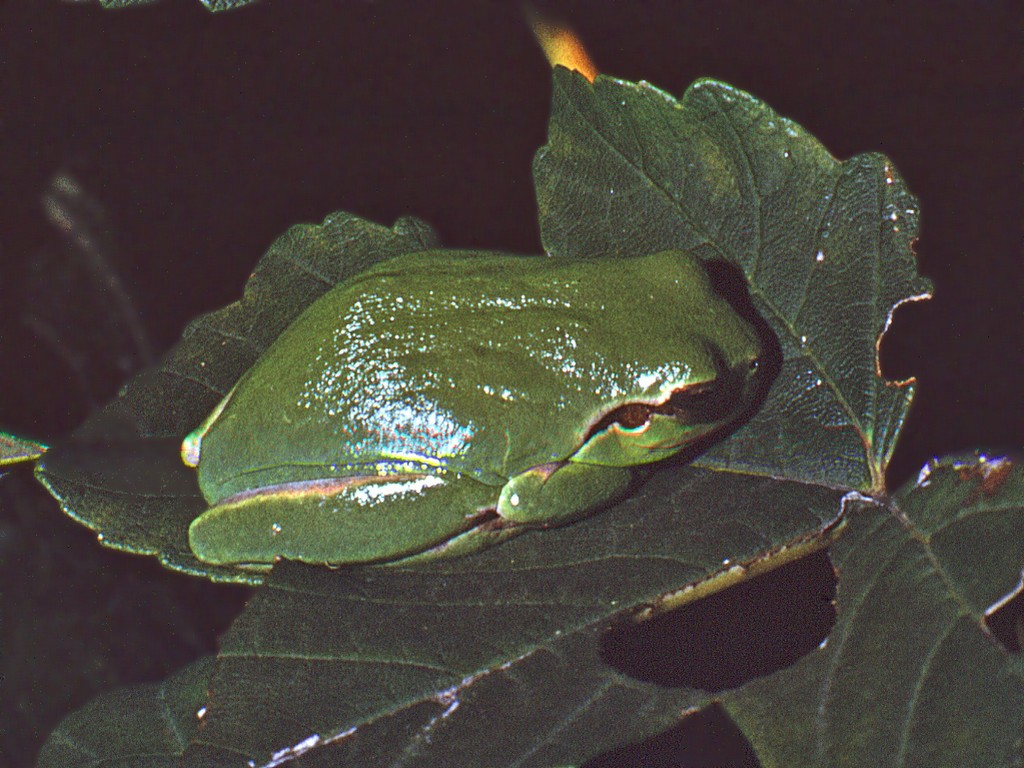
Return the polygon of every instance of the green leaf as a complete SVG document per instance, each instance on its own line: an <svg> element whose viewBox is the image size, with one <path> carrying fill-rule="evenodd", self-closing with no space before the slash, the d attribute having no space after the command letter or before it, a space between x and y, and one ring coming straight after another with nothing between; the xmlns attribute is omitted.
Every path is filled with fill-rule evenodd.
<svg viewBox="0 0 1024 768"><path fill-rule="evenodd" d="M611 618L664 601L664 596L717 572L729 572L723 554L740 563L753 561L768 548L827 530L839 516L843 495L835 490L745 476L725 478L705 469L680 468L658 472L632 498L612 510L569 527L524 536L476 556L409 569L321 569L280 563L223 641L212 689L210 710L197 744L216 754L242 753L259 764L279 749L316 737L338 765L439 765L540 766L575 762L674 722L682 709L708 701L703 691L665 691L633 680L602 662L599 641ZM495 733L494 722L507 724Z"/></svg>
<svg viewBox="0 0 1024 768"><path fill-rule="evenodd" d="M929 466L918 481L903 488L885 508L858 503L831 555L838 571L837 623L825 646L788 669L726 696L726 708L751 741L764 768L833 765L878 765L965 768L1019 765L1024 758L1021 736L1024 731L1024 665L996 642L982 625L989 606L1016 588L1024 562L1024 466L976 458L944 459Z"/></svg>
<svg viewBox="0 0 1024 768"><path fill-rule="evenodd" d="M916 231L916 205L893 168L878 155L837 162L812 137L756 100L724 84L701 80L679 102L649 86L599 78L595 85L558 70L549 143L538 155L535 167L544 246L555 258L612 257L680 246L735 264L747 273L753 303L779 339L780 372L764 408L737 433L688 466L670 462L657 466L622 503L572 526L529 534L473 557L406 568L321 569L281 563L223 641L201 730L182 757L189 766L275 764L301 757L303 765L551 765L581 763L594 755L671 728L683 712L720 700L740 713L737 696L641 681L606 662L601 650L610 625L662 612L828 542L852 508L857 510L839 547L868 519L870 531L896 526L889 539L865 549L866 562L848 566L856 594L856 567L871 569L894 547L915 542L885 499L881 479L913 390L884 381L878 372L877 345L897 304L926 294L928 283L916 276L910 243ZM223 357L203 352L235 338L222 333L205 346L186 335L184 362L133 381L120 400L74 437L88 450L88 438L112 434L116 416L131 425L129 444L181 439L283 326L297 300L267 292L265 310L231 326L261 340L247 358L243 347ZM759 683L777 697L763 706L788 743L807 746L817 708L806 676L785 677L824 658L829 645ZM119 460L104 466L99 448L92 468L83 456L66 463L87 480L65 473L82 490L90 477L137 474ZM834 712L836 722L855 722L872 716L851 693ZM772 757L758 720L736 714L752 744ZM182 525L172 551L184 559L185 520L195 511L182 508L168 526ZM895 586L871 605L873 626L884 628L886 599L899 592ZM59 445L42 462L42 475L61 476ZM920 610L943 609L942 592L932 590ZM892 577L897 586L916 574L906 569ZM348 266L353 255L339 248L333 253ZM885 675L885 664L864 674ZM159 459L161 478L171 470Z"/></svg>
<svg viewBox="0 0 1024 768"><path fill-rule="evenodd" d="M197 733L214 659L207 657L197 661L160 683L127 687L99 697L64 720L50 736L40 752L37 768L75 767L82 768L117 765L139 768L160 768L180 765L178 758Z"/></svg>
<svg viewBox="0 0 1024 768"><path fill-rule="evenodd" d="M391 230L344 213L334 213L320 225L295 225L279 238L257 264L240 301L196 319L184 332L182 340L156 367L141 372L126 385L117 398L68 437L58 442L37 465L36 475L70 517L97 531L103 544L137 554L154 554L168 567L220 581L259 582L260 574L203 564L192 555L187 542L188 525L205 507L193 471L183 465L179 452L181 441L206 415L279 334L302 310L336 283L362 271L383 258L436 246L435 234L418 219L401 218Z"/></svg>
<svg viewBox="0 0 1024 768"><path fill-rule="evenodd" d="M658 598L657 590L714 567L710 555L688 561L668 555L715 530L714 515L703 516L688 534L669 529L662 550L649 551L639 542L619 548L614 558L590 559L603 549L596 529L577 546L565 539L544 550L524 544L525 537L476 558L427 569L331 571L296 565L281 566L226 639L213 677L203 728L184 755L189 766L245 764L302 755L303 765L544 766L579 763L625 741L644 738L672 725L682 712L719 700L747 736L764 768L833 765L954 766L1009 766L1022 758L1020 737L1024 720L1024 666L993 642L982 627L987 598L1013 590L1024 556L1024 468L1000 461L946 459L883 505L853 494L845 497L845 527L831 554L840 575L837 597L838 620L826 643L791 667L721 695L642 682L607 666L599 651L609 615ZM995 558L975 560L977 552L948 545L970 520L974 539L994 546ZM766 517L804 495L794 483L785 494L776 487L759 508ZM648 498L614 520L621 545L631 540L629 511L647 515ZM681 502L700 497L715 480L695 469ZM718 523L742 539L742 527L727 518ZM718 514L737 509L736 499L722 498ZM98 724L114 715L110 708L90 713ZM820 489L822 511L836 502ZM629 575L616 566L615 560L631 563Z"/></svg>
<svg viewBox="0 0 1024 768"><path fill-rule="evenodd" d="M99 694L124 685L161 679L200 655L214 652L216 636L224 631L241 608L249 590L213 588L205 581L176 576L145 560L127 557L95 545L88 531L63 519L52 500L28 473L13 472L0 483L0 685L0 766L28 766L47 736L67 714Z"/></svg>
<svg viewBox="0 0 1024 768"><path fill-rule="evenodd" d="M782 353L781 371L764 407L741 432L700 459L700 464L880 492L884 487L884 472L912 395L912 387L885 381L878 371L877 346L896 306L906 300L928 298L930 283L917 275L911 244L917 233L917 203L890 162L880 154L861 155L840 163L810 134L750 95L721 82L699 80L678 100L653 86L600 77L592 84L576 73L557 68L549 139L534 161L542 239L547 253L566 258L632 255L683 247L739 266L747 276L755 306L778 337Z"/></svg>

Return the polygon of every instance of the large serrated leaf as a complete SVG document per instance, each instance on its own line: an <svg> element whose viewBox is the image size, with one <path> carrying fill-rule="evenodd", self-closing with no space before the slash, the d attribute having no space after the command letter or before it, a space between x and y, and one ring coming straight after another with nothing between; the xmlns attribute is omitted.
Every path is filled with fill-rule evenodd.
<svg viewBox="0 0 1024 768"><path fill-rule="evenodd" d="M722 550L753 560L773 541L793 539L828 528L841 513L840 492L738 475L724 480L714 471L691 469L656 474L635 497L612 512L569 528L521 538L478 556L412 569L350 569L338 571L283 564L274 570L263 589L223 641L201 731L185 756L187 765L232 765L239 753L261 765L289 746L300 745L307 761L323 751L324 764L385 765L392 759L414 765L504 765L516 755L523 765L551 765L551 759L579 759L676 721L680 707L707 702L706 692L666 691L636 682L602 662L599 641L610 617L653 602L661 595L724 568ZM485 738L486 722L499 713L511 726ZM569 735L558 736L581 703L589 701Z"/></svg>
<svg viewBox="0 0 1024 768"><path fill-rule="evenodd" d="M404 217L390 229L345 213L334 213L320 225L295 225L279 238L257 264L240 301L194 320L185 331L181 342L156 366L133 377L115 400L50 450L37 465L36 475L71 517L97 531L105 545L139 554L155 554L168 567L217 580L259 583L258 574L203 564L193 556L187 542L188 524L206 507L193 474L180 460L180 443L280 333L302 310L336 283L361 272L381 259L435 246L437 237L424 223Z"/></svg>
<svg viewBox="0 0 1024 768"><path fill-rule="evenodd" d="M708 692L643 683L607 666L598 651L605 622L586 619L604 612L601 602L631 590L611 588L608 567L556 564L543 577L565 586L533 601L523 587L545 564L535 549L525 549L526 561L502 575L483 564L478 572L387 572L382 580L357 572L348 576L295 565L276 570L251 610L233 629L219 658L202 729L190 747L171 751L191 766L286 764L301 756L303 766L543 766L579 764L601 750L673 725L682 712L716 700ZM1024 668L988 637L982 625L986 599L1014 583L1023 561L1024 470L1005 461L951 460L936 462L926 480L908 487L886 506L847 496L844 532L831 554L840 573L837 623L826 643L792 667L716 697L750 740L764 768L832 765L955 766L1010 766L1024 759L1020 736L1024 722ZM94 750L96 727L130 701L145 715L138 725L153 754L168 750L158 708L162 687L114 693L69 718L51 739L40 766L81 764L64 759ZM996 546L996 558L984 562L948 546L946 537L971 519L973 536ZM661 555L623 551L620 555L668 572ZM118 758L122 743L117 737L101 754ZM388 632L380 632L381 606L390 607ZM676 562L680 574L709 564ZM133 766L159 765L146 757L124 763ZM394 630L416 626L416 636ZM979 595L978 580L992 585ZM505 631L489 631L497 619Z"/></svg>
<svg viewBox="0 0 1024 768"><path fill-rule="evenodd" d="M611 621L673 605L691 584L777 559L785 548L823 546L861 488L881 492L881 481L911 390L889 386L878 372L877 345L895 305L928 289L913 271L914 204L893 169L879 156L838 163L812 138L745 93L703 80L678 101L650 87L602 78L593 86L565 72L557 72L550 140L534 163L545 246L555 258L632 255L668 247L688 247L746 270L753 299L779 338L783 365L764 409L746 427L691 465L661 464L622 503L570 527L529 534L471 558L401 569L318 569L281 563L223 642L201 731L181 758L188 765L282 764L301 757L303 765L489 765L546 766L581 763L595 754L676 724L682 711L714 700L708 691L644 683L605 663L600 643ZM129 419L176 436L194 424L156 408L158 386L132 401L141 409ZM209 372L190 369L200 398L206 376L221 374L213 364ZM858 517L890 519L880 501Z"/></svg>
<svg viewBox="0 0 1024 768"><path fill-rule="evenodd" d="M42 443L0 431L0 467L33 461L39 458L47 449Z"/></svg>
<svg viewBox="0 0 1024 768"><path fill-rule="evenodd" d="M726 697L726 707L754 745L764 768L833 765L890 765L898 768L951 766L957 768L1019 765L1024 758L1024 667L983 629L984 612L1018 583L1024 562L1024 467L1005 460L947 459L935 462L921 480L902 489L886 508L864 505L849 516L848 529L831 551L839 573L836 626L823 649L770 678L754 682Z"/></svg>
<svg viewBox="0 0 1024 768"><path fill-rule="evenodd" d="M537 153L534 165L543 242L549 254L567 258L628 255L682 247L738 265L746 273L754 303L779 338L783 360L777 382L760 413L737 435L699 460L702 464L881 492L885 470L913 390L884 380L878 370L877 346L899 302L927 297L931 284L917 275L911 244L917 233L917 203L890 162L881 155L861 155L840 163L809 133L748 94L721 82L699 80L678 100L651 85L600 77L592 84L578 74L558 68L548 144Z"/></svg>

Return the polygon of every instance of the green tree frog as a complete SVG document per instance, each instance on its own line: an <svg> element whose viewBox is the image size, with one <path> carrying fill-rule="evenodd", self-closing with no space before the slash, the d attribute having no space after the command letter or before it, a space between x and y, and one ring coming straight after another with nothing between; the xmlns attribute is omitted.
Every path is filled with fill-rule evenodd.
<svg viewBox="0 0 1024 768"><path fill-rule="evenodd" d="M433 251L392 258L333 288L308 307L279 337L181 446L185 463L196 468L208 509L190 524L190 544L198 558L211 563L267 568L278 557L323 564L399 562L472 552L527 529L561 525L587 516L625 492L633 467L672 456L734 420L755 398L762 347L754 327L716 293L698 257L679 250L632 258L574 261L483 252Z"/></svg>

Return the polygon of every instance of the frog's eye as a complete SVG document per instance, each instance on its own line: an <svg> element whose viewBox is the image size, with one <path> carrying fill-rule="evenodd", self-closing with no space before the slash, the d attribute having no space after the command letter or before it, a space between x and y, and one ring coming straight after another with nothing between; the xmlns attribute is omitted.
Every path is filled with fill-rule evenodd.
<svg viewBox="0 0 1024 768"><path fill-rule="evenodd" d="M660 403L625 403L611 410L592 426L578 451L571 457L571 461L609 466L628 466L656 461L679 450L687 443L702 437L736 411L738 401L732 379L719 377L707 382L694 383L677 389Z"/></svg>
<svg viewBox="0 0 1024 768"><path fill-rule="evenodd" d="M633 429L641 427L649 421L657 406L640 403L631 403L619 407L608 413L594 429L595 432L605 428L614 422L625 428Z"/></svg>
<svg viewBox="0 0 1024 768"><path fill-rule="evenodd" d="M590 430L587 439L607 429L614 424L626 429L635 430L647 425L654 414L673 416L682 424L714 423L734 411L736 388L727 380L720 379L676 389L664 402L655 404L639 403L627 403L607 412Z"/></svg>

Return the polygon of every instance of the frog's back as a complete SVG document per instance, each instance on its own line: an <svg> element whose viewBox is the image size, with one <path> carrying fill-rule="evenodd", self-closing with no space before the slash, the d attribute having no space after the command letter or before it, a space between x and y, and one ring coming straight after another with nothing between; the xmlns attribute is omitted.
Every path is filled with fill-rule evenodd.
<svg viewBox="0 0 1024 768"><path fill-rule="evenodd" d="M205 439L201 450L232 454L217 463L216 476L200 472L205 494L223 498L273 478L286 463L289 478L299 480L336 476L456 472L495 486L533 464L562 460L581 443L589 423L617 401L637 396L628 386L637 379L628 348L642 335L655 346L667 311L656 296L638 302L636 294L658 290L643 259L625 260L614 269L596 262L562 262L541 257L448 251L413 254L386 261L329 291L302 314L246 374ZM654 354L668 364L687 357L671 334ZM630 313L629 328L622 328L622 313Z"/></svg>

